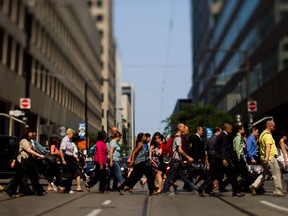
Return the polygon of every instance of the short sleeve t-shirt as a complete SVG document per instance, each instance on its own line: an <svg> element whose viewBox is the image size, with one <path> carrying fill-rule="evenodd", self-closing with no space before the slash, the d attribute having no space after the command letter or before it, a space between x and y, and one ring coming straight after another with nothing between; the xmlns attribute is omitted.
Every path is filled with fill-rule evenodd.
<svg viewBox="0 0 288 216"><path fill-rule="evenodd" d="M261 160L263 160L265 159L266 151L266 144L270 144L270 148L269 161L272 157L277 156L278 156L278 153L277 148L275 144L275 140L273 139L272 135L269 131L265 130L261 133L259 140L260 146L260 154Z"/></svg>
<svg viewBox="0 0 288 216"><path fill-rule="evenodd" d="M113 147L115 148L113 154L113 161L119 161L119 159L121 155L121 149L119 145L115 140L111 140L109 144L109 150L112 146Z"/></svg>
<svg viewBox="0 0 288 216"><path fill-rule="evenodd" d="M179 146L182 147L182 143L181 136L177 136L173 141L173 153L174 151L173 157L174 159L179 160L181 159L181 157L177 150L177 149Z"/></svg>

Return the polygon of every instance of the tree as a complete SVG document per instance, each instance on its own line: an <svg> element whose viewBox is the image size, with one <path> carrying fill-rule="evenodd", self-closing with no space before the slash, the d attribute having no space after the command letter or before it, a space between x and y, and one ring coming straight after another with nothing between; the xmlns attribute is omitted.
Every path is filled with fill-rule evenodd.
<svg viewBox="0 0 288 216"><path fill-rule="evenodd" d="M186 106L182 109L182 110L172 115L164 121L167 125L164 133L165 135L170 134L174 134L176 131L176 127L177 123L183 123L189 127L189 130L194 132L197 126L201 126L205 128L208 127L212 128L217 127L222 127L222 125L226 122L231 123L232 119L230 115L226 113L224 113L218 110L215 106L211 105L190 104Z"/></svg>

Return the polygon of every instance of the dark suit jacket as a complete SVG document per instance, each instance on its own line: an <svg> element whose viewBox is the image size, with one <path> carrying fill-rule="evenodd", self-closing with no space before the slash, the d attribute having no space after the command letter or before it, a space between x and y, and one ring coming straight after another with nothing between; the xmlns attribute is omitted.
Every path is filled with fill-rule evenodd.
<svg viewBox="0 0 288 216"><path fill-rule="evenodd" d="M216 142L216 146L215 144L216 150L216 157L220 158L222 160L226 159L224 160L230 161L232 160L233 148L233 146L230 140L229 141L229 136L224 132L222 132L218 137L217 135Z"/></svg>
<svg viewBox="0 0 288 216"><path fill-rule="evenodd" d="M192 140L192 145L189 151L188 155L192 157L196 163L199 159L201 159L201 162L204 163L205 161L205 149L204 140L199 137L198 135L194 135L193 139Z"/></svg>

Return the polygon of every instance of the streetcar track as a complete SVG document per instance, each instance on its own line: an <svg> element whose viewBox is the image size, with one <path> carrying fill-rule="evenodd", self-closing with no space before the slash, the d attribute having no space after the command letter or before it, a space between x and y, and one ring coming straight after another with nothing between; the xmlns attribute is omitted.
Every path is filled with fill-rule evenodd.
<svg viewBox="0 0 288 216"><path fill-rule="evenodd" d="M243 213L249 216L257 216L257 215L244 209L245 208L242 208L224 199L219 196L213 196L216 198L230 206L239 211L242 213Z"/></svg>
<svg viewBox="0 0 288 216"><path fill-rule="evenodd" d="M35 216L39 216L44 215L48 213L50 213L64 206L73 202L86 196L90 194L88 193L86 193L80 196L75 198L63 203L56 206L54 206L51 208L35 215Z"/></svg>

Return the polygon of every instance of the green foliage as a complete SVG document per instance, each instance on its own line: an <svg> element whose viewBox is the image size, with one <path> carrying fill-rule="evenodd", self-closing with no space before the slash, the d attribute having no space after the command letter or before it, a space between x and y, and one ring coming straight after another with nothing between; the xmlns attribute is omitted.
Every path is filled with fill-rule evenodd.
<svg viewBox="0 0 288 216"><path fill-rule="evenodd" d="M193 134L197 126L208 127L214 128L215 127L222 127L222 125L226 122L230 123L233 121L232 120L231 116L226 113L220 112L215 106L211 105L190 104L190 105L185 106L182 110L172 115L164 121L168 125L166 126L164 134L175 133L177 123L183 123L188 126L190 131L190 135Z"/></svg>

